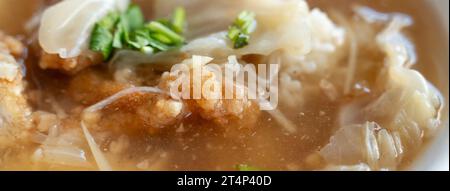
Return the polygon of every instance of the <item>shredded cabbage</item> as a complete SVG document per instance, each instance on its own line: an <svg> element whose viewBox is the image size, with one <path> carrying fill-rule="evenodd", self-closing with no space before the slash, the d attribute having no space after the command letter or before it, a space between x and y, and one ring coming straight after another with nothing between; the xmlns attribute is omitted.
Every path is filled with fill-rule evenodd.
<svg viewBox="0 0 450 191"><path fill-rule="evenodd" d="M390 18L388 25L376 38L379 49L385 53L385 66L380 73L377 80L377 89L383 90L379 97L362 107L361 115L368 121L376 121L363 124L347 125L341 123L342 127L333 135L329 143L319 151L328 163L339 167L351 165L364 164L373 170L395 170L405 156L409 156L417 152L424 138L434 135L440 124L440 114L443 107L443 101L440 94L419 72L408 68L416 62L416 57L413 45L401 32L402 28L409 25L412 21L402 15L395 15L391 16L373 15L367 20L384 20L385 17Z"/></svg>

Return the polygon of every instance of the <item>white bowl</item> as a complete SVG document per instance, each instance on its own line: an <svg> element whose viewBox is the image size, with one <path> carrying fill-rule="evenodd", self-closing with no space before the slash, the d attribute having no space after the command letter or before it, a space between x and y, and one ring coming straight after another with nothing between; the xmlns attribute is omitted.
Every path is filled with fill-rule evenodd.
<svg viewBox="0 0 450 191"><path fill-rule="evenodd" d="M439 66L440 70L439 76L446 88L443 93L445 96L447 101L446 114L444 117L444 127L434 140L432 140L424 151L416 160L411 166L410 170L419 170L442 171L449 171L449 127L448 100L449 84L448 80L449 76L448 50L449 44L448 46L449 40L448 38L449 34L449 0L432 0L429 1L437 12L439 16L446 31L446 39L442 39L441 43L447 43L446 57L447 63L442 62Z"/></svg>
<svg viewBox="0 0 450 191"><path fill-rule="evenodd" d="M408 169L409 170L436 170L449 171L449 117L448 112L449 98L448 100L449 84L448 78L449 76L448 49L449 19L449 0L430 0L426 2L429 2L438 14L444 28L446 30L447 38L435 43L447 43L446 48L447 58L438 58L438 60L444 60L448 61L439 63L440 70L437 71L437 74L441 80L440 88L446 98L447 105L445 115L444 127L439 133L436 138L432 140L429 144ZM11 14L11 11L6 10L12 10L12 7L17 6L17 0L0 0L0 18L7 18L7 16ZM16 23L22 23L24 18L16 18L12 20L0 20L0 28L5 28L5 26L10 26ZM22 8L17 10L22 12L17 14L31 13L32 7L28 8ZM17 25L17 28L9 29L5 32L11 33L15 33L20 30ZM22 0L19 2L25 2L28 0ZM431 28L428 30L436 30Z"/></svg>

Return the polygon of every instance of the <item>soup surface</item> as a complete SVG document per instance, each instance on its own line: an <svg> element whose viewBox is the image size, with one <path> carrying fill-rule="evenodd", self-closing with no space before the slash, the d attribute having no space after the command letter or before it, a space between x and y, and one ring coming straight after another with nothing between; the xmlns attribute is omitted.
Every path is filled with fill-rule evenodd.
<svg viewBox="0 0 450 191"><path fill-rule="evenodd" d="M258 24L255 34L245 51L252 48L252 43L261 38L282 38L266 35L264 20L264 10L274 4L283 9L284 3L272 3L277 0L263 0L260 6L242 5L236 1L219 1L215 3L199 0L190 2L139 0L133 1L140 6L147 20L168 16L176 6L183 6L187 12L186 41L180 51L149 64L137 63L132 70L126 64L106 62L74 70L54 68L52 64L65 64L62 58L48 57L38 42L39 14L58 1L1 0L0 5L0 30L23 43L23 53L12 56L24 66L23 92L24 102L11 98L13 104L19 104L28 114L21 126L26 126L24 138L2 138L0 130L0 170L241 170L245 167L260 170L397 170L406 168L439 130L442 121L446 119L443 110L448 91L448 81L435 74L441 62L448 62L448 43L438 43L446 38L444 30L439 27L437 17L424 0L385 0L319 0L307 1L309 6L297 12L311 16L312 29L317 25L329 26L315 31L312 35L322 47L291 53L289 43L269 46L282 46L267 53L218 52L209 51L210 47L200 48L195 43L202 39L227 30L239 12L246 10L255 11ZM189 61L193 55L213 57L213 63L226 63L228 56L236 55L239 63L258 65L278 59L279 100L277 110L267 111L256 109L253 101L232 99L208 109L209 99L175 101L162 95L137 90L132 87L158 87L162 90L171 65ZM0 125L10 123L7 113L16 115L6 109L9 93L0 85ZM393 62L405 55L393 55L389 42L401 48L409 60L398 65ZM383 32L389 31L389 26L400 40L382 43ZM395 28L395 23L410 18L414 21L410 26ZM109 100L123 90L132 90L125 96ZM314 37L318 30L335 36ZM226 16L219 20L214 16L208 17L213 11ZM302 30L289 37L304 38ZM0 34L0 44L7 41ZM14 14L15 20L4 19ZM288 36L287 31L279 36ZM288 25L291 21L281 21ZM44 68L42 63L50 63ZM438 90L444 91L442 97ZM109 104L100 104L106 100ZM319 7L320 13L314 11Z"/></svg>

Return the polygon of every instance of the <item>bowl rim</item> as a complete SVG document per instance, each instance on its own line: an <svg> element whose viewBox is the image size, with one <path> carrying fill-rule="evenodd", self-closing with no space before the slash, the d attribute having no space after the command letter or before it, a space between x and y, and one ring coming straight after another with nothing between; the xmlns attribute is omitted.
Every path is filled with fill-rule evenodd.
<svg viewBox="0 0 450 191"><path fill-rule="evenodd" d="M412 163L407 170L422 171L449 171L449 130L449 113L447 111L443 122L443 128L438 131L436 136L427 144L423 150ZM431 8L436 10L437 14L439 18L443 23L444 29L446 33L447 39L445 42L449 43L448 39L449 33L449 1L437 0L430 0ZM444 63L447 64L447 70L439 74L446 79L447 90L445 90L448 96L448 89L449 84L448 79L449 74L448 67L449 63ZM447 110L448 110L448 102L447 104ZM446 48L448 49L448 43Z"/></svg>

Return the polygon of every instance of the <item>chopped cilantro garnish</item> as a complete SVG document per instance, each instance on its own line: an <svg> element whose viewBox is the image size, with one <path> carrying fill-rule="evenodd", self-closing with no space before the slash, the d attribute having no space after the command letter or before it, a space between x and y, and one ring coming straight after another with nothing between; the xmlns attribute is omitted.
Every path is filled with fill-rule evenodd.
<svg viewBox="0 0 450 191"><path fill-rule="evenodd" d="M186 25L186 14L185 10L181 7L177 7L179 8L176 8L172 17L172 23L174 31L180 34L184 33L184 32Z"/></svg>
<svg viewBox="0 0 450 191"><path fill-rule="evenodd" d="M257 24L255 18L255 14L251 12L245 11L244 11L239 14L237 18L234 22L229 28L228 33L228 38L232 41L233 45L233 48L236 49L242 48L248 45L250 38L250 34L254 32Z"/></svg>
<svg viewBox="0 0 450 191"><path fill-rule="evenodd" d="M105 59L109 58L113 50L112 45L114 40L114 36L113 34L115 26L120 16L116 13L111 13L97 23L95 25L92 34L90 44L90 49L101 53Z"/></svg>
<svg viewBox="0 0 450 191"><path fill-rule="evenodd" d="M136 5L130 5L128 9L123 13L115 12L109 14L101 20L97 22L91 35L90 49L94 51L99 52L103 55L105 61L109 59L114 52L114 50L121 49L128 49L137 50L147 54L151 54L162 51L166 51L179 46L183 44L185 40L182 34L186 25L185 22L185 12L183 8L177 8L174 13L171 19L160 19L156 21L152 21L146 24L141 9Z"/></svg>
<svg viewBox="0 0 450 191"><path fill-rule="evenodd" d="M255 167L244 164L238 164L240 165L236 165L236 169L240 171L259 171L261 170Z"/></svg>

